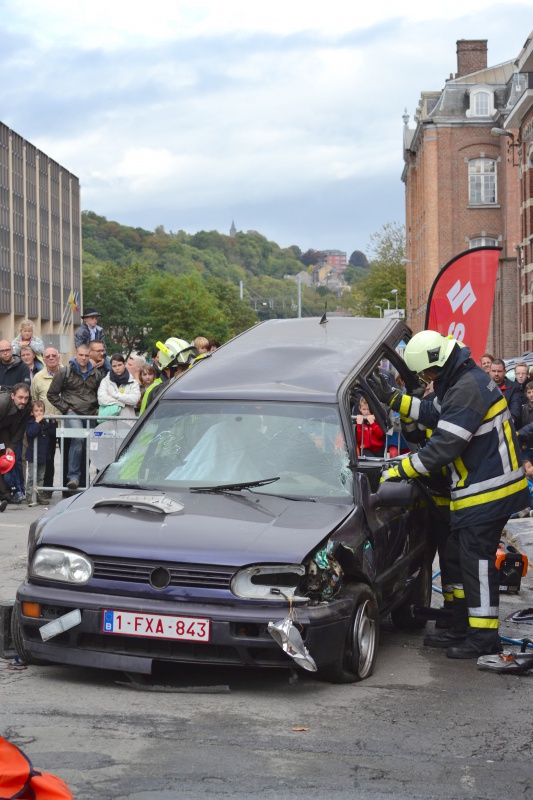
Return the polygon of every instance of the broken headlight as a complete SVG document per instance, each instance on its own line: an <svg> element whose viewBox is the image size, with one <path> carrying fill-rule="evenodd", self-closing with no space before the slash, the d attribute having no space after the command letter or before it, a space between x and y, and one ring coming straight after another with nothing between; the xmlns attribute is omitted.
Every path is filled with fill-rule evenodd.
<svg viewBox="0 0 533 800"><path fill-rule="evenodd" d="M58 581L75 584L84 584L93 576L93 566L90 560L79 552L47 547L42 547L35 552L30 568L31 577Z"/></svg>
<svg viewBox="0 0 533 800"><path fill-rule="evenodd" d="M309 598L296 596L296 591L303 575L305 575L305 567L299 563L290 565L257 565L239 570L233 577L231 583L231 591L238 597L246 599L279 600L286 598L292 598L298 600L305 600Z"/></svg>
<svg viewBox="0 0 533 800"><path fill-rule="evenodd" d="M308 565L307 572L306 592L313 600L330 600L338 593L342 586L343 582L343 571L339 563L332 556L330 550L330 544L316 552Z"/></svg>

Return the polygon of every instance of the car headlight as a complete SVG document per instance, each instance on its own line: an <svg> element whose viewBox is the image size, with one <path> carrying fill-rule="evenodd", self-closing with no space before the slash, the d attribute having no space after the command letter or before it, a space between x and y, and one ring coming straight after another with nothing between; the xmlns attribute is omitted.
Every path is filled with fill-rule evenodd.
<svg viewBox="0 0 533 800"><path fill-rule="evenodd" d="M43 547L38 549L33 558L30 569L30 575L34 577L76 584L86 583L93 575L93 565L87 557L78 552L56 548Z"/></svg>
<svg viewBox="0 0 533 800"><path fill-rule="evenodd" d="M231 583L231 591L238 597L248 599L272 600L277 601L287 598L308 601L307 597L296 597L296 590L301 578L305 573L305 567L300 564L290 564L288 565L257 565L239 570L233 577Z"/></svg>

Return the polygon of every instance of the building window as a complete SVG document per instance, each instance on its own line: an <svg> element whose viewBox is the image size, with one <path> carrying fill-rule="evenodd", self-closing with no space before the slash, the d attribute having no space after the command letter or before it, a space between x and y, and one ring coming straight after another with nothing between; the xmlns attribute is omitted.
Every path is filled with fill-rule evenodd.
<svg viewBox="0 0 533 800"><path fill-rule="evenodd" d="M490 95L486 92L479 92L474 97L474 112L476 116L489 116L490 112Z"/></svg>
<svg viewBox="0 0 533 800"><path fill-rule="evenodd" d="M496 204L496 161L492 159L482 158L468 161L469 189L469 205L483 205Z"/></svg>
<svg viewBox="0 0 533 800"><path fill-rule="evenodd" d="M495 112L494 103L494 92L490 86L483 84L474 87L468 91L469 97L469 107L466 111L466 117L489 117L494 116Z"/></svg>
<svg viewBox="0 0 533 800"><path fill-rule="evenodd" d="M489 237L477 237L470 240L469 244L470 248L490 246L497 246L497 239Z"/></svg>

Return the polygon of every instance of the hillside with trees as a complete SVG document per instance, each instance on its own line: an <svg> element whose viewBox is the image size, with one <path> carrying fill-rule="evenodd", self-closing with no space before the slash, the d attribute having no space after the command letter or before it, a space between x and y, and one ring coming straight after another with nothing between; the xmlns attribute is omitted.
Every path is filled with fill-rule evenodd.
<svg viewBox="0 0 533 800"><path fill-rule="evenodd" d="M372 234L370 238L368 267L358 266L360 272L353 283L351 291L343 296L344 305L357 316L375 317L381 315L378 307L387 308L384 297L390 301L392 308L396 305L395 295L391 293L392 289L398 289L397 302L399 308L406 308L405 230L403 225L393 222L384 224L380 230Z"/></svg>
<svg viewBox="0 0 533 800"><path fill-rule="evenodd" d="M303 254L297 244L284 249L257 232L237 233L232 237L213 231L200 231L194 234L166 231L162 225L153 231L121 225L89 210L82 214L83 246L83 283L84 305L98 308L105 326L120 350L148 352L157 341L172 335L189 340L198 335L225 341L263 319L295 317L297 313L297 283L287 277L312 268L320 258L320 251L310 250ZM325 288L302 285L302 315L316 316L340 306L361 314L360 292L357 287L371 280L373 266L360 251L353 251L350 262L352 290L344 293L341 300ZM243 285L243 299L240 298L240 281ZM376 316L376 309L369 310L369 316Z"/></svg>

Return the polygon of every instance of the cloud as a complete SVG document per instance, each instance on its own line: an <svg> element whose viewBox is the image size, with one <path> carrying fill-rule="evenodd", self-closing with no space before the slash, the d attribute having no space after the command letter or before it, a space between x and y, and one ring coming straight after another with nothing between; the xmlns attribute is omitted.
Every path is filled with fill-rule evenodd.
<svg viewBox="0 0 533 800"><path fill-rule="evenodd" d="M317 32L323 37L338 37L349 31L368 29L392 18L401 18L409 22L429 22L437 20L453 20L468 13L490 17L493 8L502 9L502 3L479 0L449 0L445 3L430 3L418 0L399 6L396 0L378 0L370 4L349 3L344 0L331 0L325 5L319 0L272 0L262 4L239 0L158 0L147 3L143 0L92 0L90 8L67 0L47 0L45 14L40 0L9 0L2 5L10 13L12 26L23 27L39 21L38 38L44 42L67 38L72 45L93 48L95 40L102 49L114 49L132 42L161 42L203 37L217 37L237 34L244 36L260 32L282 37L298 32Z"/></svg>
<svg viewBox="0 0 533 800"><path fill-rule="evenodd" d="M268 4L198 0L194 2L92 2L89 7L63 0L48 0L45 11L38 0L0 0L4 44L0 52L2 120L81 178L83 207L127 223L150 227L161 223L172 229L228 228L234 215L240 227L257 229L284 245L364 249L371 233L387 221L403 219L402 154L402 112L407 105L411 118L422 90L441 89L447 76L455 70L455 40L461 38L489 37L489 64L517 57L528 29L530 4L450 0L447 4L377 2L364 8L336 0L327 3L271 0Z"/></svg>

